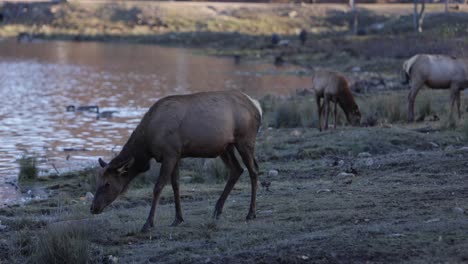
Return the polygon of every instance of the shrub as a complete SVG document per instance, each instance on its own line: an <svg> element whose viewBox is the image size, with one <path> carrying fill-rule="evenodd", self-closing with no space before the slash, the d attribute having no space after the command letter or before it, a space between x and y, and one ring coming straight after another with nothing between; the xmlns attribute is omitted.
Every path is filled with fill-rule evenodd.
<svg viewBox="0 0 468 264"><path fill-rule="evenodd" d="M46 264L51 263L88 263L92 262L92 257L90 245L88 238L91 234L90 230L87 225L54 225L46 228L41 232L37 240L37 243L32 256L32 263L42 263Z"/></svg>
<svg viewBox="0 0 468 264"><path fill-rule="evenodd" d="M19 163L20 169L18 178L19 182L22 182L29 181L37 179L38 175L37 160L38 159L34 156L23 155L18 161Z"/></svg>
<svg viewBox="0 0 468 264"><path fill-rule="evenodd" d="M280 104L277 109L275 109L273 122L273 126L277 128L289 128L298 127L302 125L302 120L301 116L300 109L296 101L287 101Z"/></svg>
<svg viewBox="0 0 468 264"><path fill-rule="evenodd" d="M198 183L202 183L208 180L216 182L223 182L227 179L229 174L228 170L221 159L222 158L216 158L214 159L193 159L193 168L194 172L192 182Z"/></svg>

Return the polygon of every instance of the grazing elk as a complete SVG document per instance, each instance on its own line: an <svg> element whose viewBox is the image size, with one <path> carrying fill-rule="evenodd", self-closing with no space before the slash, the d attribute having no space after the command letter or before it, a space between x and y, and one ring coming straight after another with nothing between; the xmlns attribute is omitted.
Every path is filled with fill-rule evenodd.
<svg viewBox="0 0 468 264"><path fill-rule="evenodd" d="M233 91L205 92L165 97L154 104L144 116L139 125L135 129L119 154L107 164L99 158L99 163L103 168L97 179L97 191L91 207L91 213L99 214L122 193L139 173L146 171L150 168L150 159L152 158L161 163L160 174L154 187L151 209L147 220L142 229L144 232L153 226L155 210L162 190L170 180L173 189L176 213L172 225L175 226L183 222L179 192L179 160L186 157L195 157L212 158L220 156L229 170L229 177L223 192L215 206L214 217L218 218L221 213L226 199L243 171L235 155L236 148L249 172L251 183L251 200L247 220L255 218L258 167L254 154L256 136L261 123L262 111L259 103L240 91Z"/></svg>
<svg viewBox="0 0 468 264"><path fill-rule="evenodd" d="M461 118L460 105L460 91L468 86L468 60L464 59L456 58L444 55L438 55L420 54L412 57L403 63L403 70L405 77L405 83L410 83L410 91L408 97L408 122L414 121L414 105L415 99L420 89L424 86L426 86L432 89L450 89L451 101L451 106L450 115L452 115L455 102L457 105L458 117Z"/></svg>
<svg viewBox="0 0 468 264"><path fill-rule="evenodd" d="M325 111L325 125L324 129L327 130L328 126L328 121L330 110L330 101L334 103L334 127L336 130L337 116L337 105L339 105L345 114L347 120L351 125L355 126L359 125L361 116L358 106L355 101L345 77L341 74L337 72L326 70L317 70L312 77L312 89L315 94L317 106L319 123L319 130L322 131L322 116ZM325 99L321 105L321 98Z"/></svg>

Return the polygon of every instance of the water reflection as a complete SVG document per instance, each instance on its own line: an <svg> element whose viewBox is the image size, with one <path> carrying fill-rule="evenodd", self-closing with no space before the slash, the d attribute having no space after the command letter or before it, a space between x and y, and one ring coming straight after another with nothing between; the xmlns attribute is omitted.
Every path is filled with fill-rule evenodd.
<svg viewBox="0 0 468 264"><path fill-rule="evenodd" d="M25 153L42 156L41 168L44 173L52 172L56 168L61 172L94 163L98 156L110 156L112 150L118 151L149 106L163 96L190 92L229 89L241 89L255 98L267 93L282 94L308 86L308 79L278 73L276 68L272 65L242 63L237 65L230 59L192 55L190 50L143 45L88 43L50 42L20 44L6 41L0 43L0 95L2 102L0 109L0 203L17 198L16 189L3 183L18 174L18 166L16 160ZM66 112L67 105L98 105L101 111L105 110L116 111L111 119L96 119L96 113L86 112Z"/></svg>

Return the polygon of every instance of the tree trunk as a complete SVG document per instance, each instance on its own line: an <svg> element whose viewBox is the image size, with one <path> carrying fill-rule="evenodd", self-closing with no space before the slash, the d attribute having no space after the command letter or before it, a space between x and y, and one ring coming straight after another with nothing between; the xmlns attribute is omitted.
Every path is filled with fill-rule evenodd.
<svg viewBox="0 0 468 264"><path fill-rule="evenodd" d="M425 12L424 14L425 8L425 0L413 0L414 5L413 16L413 24L415 32L422 32L422 26L424 18ZM421 2L421 9L418 13L418 2Z"/></svg>
<svg viewBox="0 0 468 264"><path fill-rule="evenodd" d="M413 0L414 5L413 16L413 25L415 32L418 32L418 8L417 4L418 0Z"/></svg>
<svg viewBox="0 0 468 264"><path fill-rule="evenodd" d="M355 7L355 0L349 0L349 4L352 12L353 18L352 26L353 30L353 34L356 35L357 35L358 29L358 16L357 11Z"/></svg>
<svg viewBox="0 0 468 264"><path fill-rule="evenodd" d="M422 4L420 12L418 16L418 32L421 33L422 31L422 27L425 14L424 12L425 10L425 0L421 0Z"/></svg>

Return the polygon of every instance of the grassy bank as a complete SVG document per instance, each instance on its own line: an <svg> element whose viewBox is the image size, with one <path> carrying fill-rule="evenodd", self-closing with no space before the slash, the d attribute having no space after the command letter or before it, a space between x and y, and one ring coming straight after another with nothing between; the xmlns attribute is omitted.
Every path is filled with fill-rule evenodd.
<svg viewBox="0 0 468 264"><path fill-rule="evenodd" d="M286 63L298 64L307 67L334 67L347 72L356 65L366 70L395 74L395 66L400 66L401 60L417 53L442 53L461 56L466 54L466 28L468 7L459 4L459 10L453 10L448 14L443 13L443 5L437 4L427 5L427 13L424 26L426 30L421 34L414 34L412 26L412 5L359 5L359 28L360 36L351 35L352 15L347 5L279 4L184 3L131 2L109 3L73 2L58 4L2 4L3 20L0 25L0 37L16 36L23 32L42 39L61 39L77 41L116 41L159 44L201 48L204 53L227 56L236 55L248 60L259 60L273 62L275 58L281 56ZM271 45L271 36L274 32L289 42L287 46L277 47ZM302 28L308 31L308 40L305 45L301 46L297 35Z"/></svg>
<svg viewBox="0 0 468 264"><path fill-rule="evenodd" d="M384 98L379 94L365 100L358 98L361 108L374 109L378 115L375 127L345 127L321 133L310 123L298 123L285 129L277 119L280 109L299 109L313 103L308 97L295 97L288 99L268 97L261 100L266 113L264 126L258 135L257 154L261 170L260 183L270 183L269 190L260 187L258 197L257 220L245 222L250 196L249 178L243 175L227 201L224 213L218 222L211 218L214 205L224 186L225 171L218 160L186 159L181 166L181 195L185 222L178 227L168 227L174 216L173 196L169 185L164 190L156 216L155 228L146 234L138 232L146 219L151 201L152 184L157 176L157 166L153 165L152 172L140 176L131 186L129 192L113 203L103 214L94 216L89 213L90 201L85 194L93 189L94 169L59 177L43 178L38 182L28 182L21 187L26 190L35 184L44 187L50 199L0 209L1 232L0 247L0 261L8 263L45 263L67 261L77 263L182 263L254 263L263 262L274 263L409 262L431 263L438 262L462 263L468 261L466 229L468 196L464 186L468 172L466 165L468 138L463 119L455 129L446 128L441 121L426 121L407 126L400 119L390 120L378 107L384 100L398 108L404 103L397 99L402 95L395 93ZM442 117L446 115L438 110L446 101L431 101L431 95L423 94L416 107L420 112L427 112L427 99L433 112ZM301 115L313 120L315 112L303 110ZM267 173L271 170L278 170L278 175Z"/></svg>

